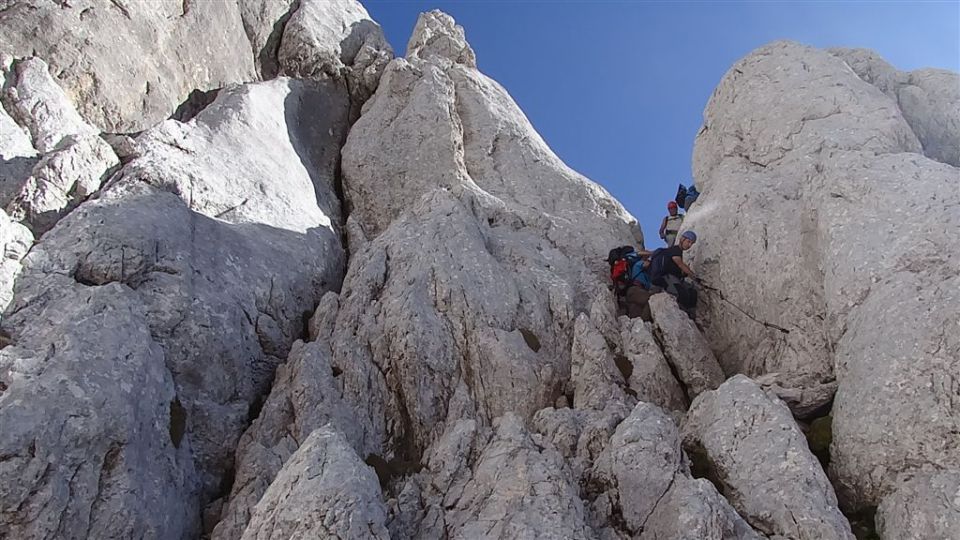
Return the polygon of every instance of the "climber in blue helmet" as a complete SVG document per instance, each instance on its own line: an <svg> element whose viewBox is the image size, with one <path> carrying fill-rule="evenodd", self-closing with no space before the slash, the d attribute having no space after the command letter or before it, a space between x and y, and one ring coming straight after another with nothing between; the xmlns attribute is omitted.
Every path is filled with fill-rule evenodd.
<svg viewBox="0 0 960 540"><path fill-rule="evenodd" d="M677 297L679 303L682 307L692 309L696 304L696 291L691 284L684 282L684 277L696 278L695 273L683 260L683 252L689 250L697 240L697 236L693 231L687 230L680 235L676 245L658 250L652 254L649 273L653 285Z"/></svg>

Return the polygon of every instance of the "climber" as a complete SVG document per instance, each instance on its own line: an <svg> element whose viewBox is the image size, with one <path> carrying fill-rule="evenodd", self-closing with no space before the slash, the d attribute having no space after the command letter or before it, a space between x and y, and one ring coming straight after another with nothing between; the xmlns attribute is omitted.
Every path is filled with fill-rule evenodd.
<svg viewBox="0 0 960 540"><path fill-rule="evenodd" d="M681 227L684 216L678 213L678 204L674 201L669 201L667 206L669 215L663 218L659 232L660 238L664 240L668 247L674 246L677 234Z"/></svg>
<svg viewBox="0 0 960 540"><path fill-rule="evenodd" d="M649 266L648 259L653 253L643 250L637 250L630 246L624 246L610 251L607 259L611 270L611 276L618 303L624 307L627 315L631 318L640 317L647 321L651 321L650 311L647 303L650 293L651 284L645 268Z"/></svg>
<svg viewBox="0 0 960 540"><path fill-rule="evenodd" d="M684 281L684 277L696 278L695 273L683 260L683 252L689 250L697 240L696 234L689 230L681 234L677 245L658 250L652 255L649 271L652 285L676 297L681 307L691 311L697 304L697 293L695 288L690 284Z"/></svg>

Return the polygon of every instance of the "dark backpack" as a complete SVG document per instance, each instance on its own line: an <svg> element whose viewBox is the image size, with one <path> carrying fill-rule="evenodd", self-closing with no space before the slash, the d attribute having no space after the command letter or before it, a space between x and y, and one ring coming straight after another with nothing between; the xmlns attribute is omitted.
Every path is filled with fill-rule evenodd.
<svg viewBox="0 0 960 540"><path fill-rule="evenodd" d="M665 248L658 248L650 255L650 266L648 270L648 274L652 280L655 280L663 275L665 267L666 261L669 257Z"/></svg>
<svg viewBox="0 0 960 540"><path fill-rule="evenodd" d="M685 209L685 200L688 193L687 188L683 184L679 184L678 190L675 199L675 201L680 208Z"/></svg>

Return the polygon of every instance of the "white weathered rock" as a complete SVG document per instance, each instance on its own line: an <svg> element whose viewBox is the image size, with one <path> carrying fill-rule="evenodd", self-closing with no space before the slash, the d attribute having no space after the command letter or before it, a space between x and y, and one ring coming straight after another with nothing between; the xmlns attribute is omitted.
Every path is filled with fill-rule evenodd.
<svg viewBox="0 0 960 540"><path fill-rule="evenodd" d="M443 63L450 62L472 68L476 68L476 59L474 51L466 40L464 29L459 25L448 15L438 10L422 13L419 18L407 46L407 58Z"/></svg>
<svg viewBox="0 0 960 540"><path fill-rule="evenodd" d="M665 293L652 295L649 302L653 320L654 331L663 347L663 352L667 360L673 367L689 399L693 399L701 393L718 387L726 379L706 340L690 317L680 309L676 302L676 298Z"/></svg>
<svg viewBox="0 0 960 540"><path fill-rule="evenodd" d="M379 25L371 20L363 6L355 0L301 0L286 23L277 55L281 73L294 77L320 80L328 78L341 82L350 94L357 109L372 95L387 64L393 57L393 53Z"/></svg>
<svg viewBox="0 0 960 540"><path fill-rule="evenodd" d="M4 211L0 208L0 315L4 311L12 298L14 282L21 269L21 259L25 256L32 245L34 239L32 233L22 224L11 219Z"/></svg>
<svg viewBox="0 0 960 540"><path fill-rule="evenodd" d="M28 178L32 169L38 158L38 154L32 144L29 132L14 121L3 106L2 99L0 99L0 207L5 207L26 178ZM0 68L0 88L3 87L5 77L4 69Z"/></svg>
<svg viewBox="0 0 960 540"><path fill-rule="evenodd" d="M565 408L548 408L538 411L532 420L535 430L556 448L564 458L574 475L582 484L586 480L585 474L592 466L597 457L606 449L617 426L630 414L631 410L623 401L618 400L610 403L602 410L585 410Z"/></svg>
<svg viewBox="0 0 960 540"><path fill-rule="evenodd" d="M726 497L754 528L767 535L801 539L853 539L849 524L839 510L835 493L819 463L808 448L804 437L785 404L767 396L759 386L743 375L737 375L724 383L717 390L704 393L695 399L685 418L683 427L684 445L697 454L704 453L723 484Z"/></svg>
<svg viewBox="0 0 960 540"><path fill-rule="evenodd" d="M585 521L584 509L572 476L559 453L551 445L541 446L527 433L518 417L510 414L496 420L492 433L478 428L474 421L460 421L439 440L426 459L426 468L420 474L419 503L406 510L417 516L409 518L406 532L414 537L435 538L595 538Z"/></svg>
<svg viewBox="0 0 960 540"><path fill-rule="evenodd" d="M108 143L96 135L86 135L78 138L71 135L64 138L57 149L45 154L34 167L32 173L6 207L10 217L26 224L37 235L46 232L69 211L99 189L105 177L111 169L119 164L119 160Z"/></svg>
<svg viewBox="0 0 960 540"><path fill-rule="evenodd" d="M960 325L960 193L957 189L958 169L921 156L921 145L896 102L878 88L898 77L879 69L861 79L841 59L822 51L783 42L766 46L734 65L709 102L694 154L695 179L702 195L684 223L701 234L692 254L696 271L729 299L729 303L708 292L703 310L705 331L725 370L755 375L778 373L778 385L803 392L837 381L830 466L840 500L852 510L876 505L894 488L897 475L926 465L941 468L960 468L960 449L953 443L960 428L960 410L954 397L960 356L960 338L948 329ZM730 301L756 319L788 328L789 335L767 328L732 308Z"/></svg>
<svg viewBox="0 0 960 540"><path fill-rule="evenodd" d="M279 73L278 52L284 32L298 8L310 10L309 3L290 0L207 0L201 1L159 0L138 3L127 0L78 0L60 5L42 0L20 0L3 13L6 32L0 33L0 49L17 57L36 56L46 61L83 117L104 132L139 132L170 116L193 95L233 84L273 78ZM354 23L376 26L356 0L339 0L321 8L323 24L313 32L314 40L297 41L298 54L311 58L332 51L349 50L355 40ZM379 72L365 69L383 58L364 47L361 54L350 57L357 70L350 76L373 88ZM308 49L315 46L324 47L316 52Z"/></svg>
<svg viewBox="0 0 960 540"><path fill-rule="evenodd" d="M250 522L241 538L247 540L329 538L365 538L387 540L389 535L385 526L386 512L376 475L373 470L362 462L342 435L329 425L314 430L285 464L253 511Z"/></svg>
<svg viewBox="0 0 960 540"><path fill-rule="evenodd" d="M862 49L838 49L829 49L829 52L845 61L861 79L875 86L894 100L921 143L925 156L960 168L960 74L938 69L922 69L910 72L901 72L889 64L873 51Z"/></svg>
<svg viewBox="0 0 960 540"><path fill-rule="evenodd" d="M687 408L687 401L682 388L674 376L664 355L647 325L641 320L621 317L620 322L624 356L630 365L629 386L635 393L637 400L652 403L666 410L684 412Z"/></svg>
<svg viewBox="0 0 960 540"><path fill-rule="evenodd" d="M577 409L589 409L602 410L608 403L616 401L623 402L632 407L637 400L628 397L624 390L627 384L622 373L618 369L615 362L614 355L603 336L586 314L581 314L575 321L573 344L571 353L572 365L570 378L573 386L573 407Z"/></svg>
<svg viewBox="0 0 960 540"><path fill-rule="evenodd" d="M108 171L119 163L111 147L98 136L96 129L84 122L68 98L51 76L45 63L36 57L16 62L9 58L10 65L4 67L9 84L0 99L14 118L0 112L0 122L12 132L3 136L4 165L0 174L0 202L13 219L23 222L37 235L46 231L71 209L97 190ZM26 141L22 138L25 132L30 134ZM39 157L34 147L42 153Z"/></svg>
<svg viewBox="0 0 960 540"><path fill-rule="evenodd" d="M636 229L631 217L603 189L567 168L555 157L504 90L470 66L433 53L427 58L396 59L388 66L378 90L351 131L343 151L344 189L354 223L351 238L363 237L362 248L356 250L340 298L340 309L331 346L336 364L344 366L344 395L357 397L373 431L365 433L363 452L391 458L390 452L409 445L415 457L461 418L476 419L482 427L509 411L528 419L568 391L575 315L589 311L597 291L605 291L608 270L602 260L608 246L629 243ZM433 44L444 31L453 42L460 38L450 17L434 14Z"/></svg>
<svg viewBox="0 0 960 540"><path fill-rule="evenodd" d="M111 516L111 520L133 525L170 519L157 527L157 537L193 537L199 528L199 509L216 492L232 464L236 442L249 422L253 404L268 390L275 368L303 331L303 315L313 310L323 293L340 286L344 257L335 228L341 219L331 183L336 165L336 119L347 115L346 106L303 113L332 103L318 85L280 80L250 88L226 91L190 124L167 123L142 137L145 151L93 199L85 202L59 222L27 256L4 325L15 345L42 359L48 349L29 340L34 324L46 313L69 313L78 296L110 287L124 290L132 309L142 312L143 329L121 335L133 347L155 349L171 374L176 390L182 455L164 454L137 438L130 451L150 458L125 471L132 486L142 481L166 490L166 478L189 473L187 487L167 490L179 505L159 512L130 495L98 492L95 488L72 491L73 504ZM53 404L36 407L38 423L83 410L83 401L73 393L60 393ZM54 453L67 444L76 454L95 455L100 442L53 437L46 443ZM66 343L82 339L83 328L70 319L59 319L49 327ZM102 338L103 350L91 339L83 355L110 355L121 330ZM122 387L139 385L126 372L104 368L101 374ZM59 507L37 507L38 523L58 520ZM98 388L80 380L77 391L97 396ZM82 363L84 356L68 351L63 362ZM13 471L3 484L27 483ZM25 378L23 393L30 395L36 382ZM244 204L229 210L242 188ZM25 514L10 512L11 519L22 520Z"/></svg>
<svg viewBox="0 0 960 540"><path fill-rule="evenodd" d="M12 31L0 33L0 48L16 56L39 56L49 65L84 118L104 131L114 132L139 131L167 117L195 89L205 90L254 79L253 59L236 3L220 0L185 2L178 0L160 0L148 2L130 2L126 0L79 0L61 5L40 0L23 0L5 12L4 26ZM273 20L259 23L273 26Z"/></svg>
<svg viewBox="0 0 960 540"><path fill-rule="evenodd" d="M32 57L13 62L6 75L6 85L2 98L4 107L14 120L29 131L33 147L43 153L51 152L59 147L64 138L71 136L97 135L99 131L84 121L69 98L53 79L45 62L39 58Z"/></svg>
<svg viewBox="0 0 960 540"><path fill-rule="evenodd" d="M955 537L960 527L960 472L955 471L922 472L900 484L894 493L886 497L877 510L876 518L877 530L883 540L948 540Z"/></svg>
<svg viewBox="0 0 960 540"><path fill-rule="evenodd" d="M196 212L232 223L256 223L303 234L321 228L331 232L339 227L340 204L334 191L334 186L339 144L348 128L349 103L336 87L326 84L282 78L271 81L232 87L221 91L213 104L187 123L169 120L148 131L137 139L141 155L123 169L120 181L142 181L178 193Z"/></svg>
<svg viewBox="0 0 960 540"><path fill-rule="evenodd" d="M193 465L190 440L183 437L177 390L164 360L164 352L151 338L146 312L135 291L116 283L95 287L72 287L68 275L54 276L45 284L60 297L56 306L33 313L12 344L0 351L0 450L0 536L7 538L185 538L197 536L197 506L193 503L199 487Z"/></svg>
<svg viewBox="0 0 960 540"><path fill-rule="evenodd" d="M677 427L664 412L652 404L640 403L620 425L590 470L586 491L592 502L591 507L595 528L620 523L619 536L627 538L757 538L756 534L707 481L695 481L690 476Z"/></svg>
<svg viewBox="0 0 960 540"><path fill-rule="evenodd" d="M349 408L342 404L336 381L337 370L330 364L330 353L317 343L304 344L298 341L293 346L287 362L278 367L271 393L258 417L242 436L237 446L235 465L236 473L229 499L221 514L221 518L212 535L214 539L230 539L240 537L248 525L252 511L282 467L314 431L329 423L340 433L346 434L348 440L356 440L354 420Z"/></svg>
<svg viewBox="0 0 960 540"><path fill-rule="evenodd" d="M613 504L631 534L637 534L644 529L647 519L673 483L676 475L682 473L683 453L676 426L670 418L654 405L641 403L633 411L616 429L607 449L597 459L592 472L592 482L605 486L611 492Z"/></svg>

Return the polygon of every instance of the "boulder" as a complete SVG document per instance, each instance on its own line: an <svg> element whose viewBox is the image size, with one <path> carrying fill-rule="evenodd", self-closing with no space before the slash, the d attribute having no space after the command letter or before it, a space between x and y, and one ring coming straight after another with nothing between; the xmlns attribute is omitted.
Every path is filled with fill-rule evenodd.
<svg viewBox="0 0 960 540"><path fill-rule="evenodd" d="M387 64L393 57L393 52L378 24L371 20L363 6L355 0L301 0L286 23L277 55L281 73L292 77L314 79L329 78L340 82L348 92L356 108L355 113L359 115L359 108L375 91L381 75Z"/></svg>
<svg viewBox="0 0 960 540"><path fill-rule="evenodd" d="M594 529L615 528L614 537L633 538L681 538L750 539L759 537L706 480L691 479L677 426L661 409L649 403L639 403L625 420L618 425L615 432L589 472L586 490L590 503Z"/></svg>
<svg viewBox="0 0 960 540"><path fill-rule="evenodd" d="M663 353L675 372L688 398L693 399L701 393L718 387L726 379L706 340L694 322L687 314L680 310L675 297L665 293L652 295L649 302L653 319L654 332L663 348Z"/></svg>
<svg viewBox="0 0 960 540"><path fill-rule="evenodd" d="M946 70L929 68L908 72L898 71L875 52L865 49L853 49L835 48L828 51L843 60L861 79L875 86L894 100L921 143L924 155L932 159L960 168L960 74Z"/></svg>
<svg viewBox="0 0 960 540"><path fill-rule="evenodd" d="M648 324L639 319L631 319L620 317L620 333L623 345L623 355L629 366L629 372L627 376L629 387L635 394L637 400L651 403L669 411L685 412L688 405L683 389L675 377Z"/></svg>
<svg viewBox="0 0 960 540"><path fill-rule="evenodd" d="M79 137L98 134L98 130L86 122L77 111L74 104L53 78L46 63L41 58L29 57L24 59L12 61L8 68L4 65L6 82L1 99L5 109L16 122L30 133L32 146L42 153L50 152L60 147L62 141L69 136Z"/></svg>
<svg viewBox="0 0 960 540"><path fill-rule="evenodd" d="M0 313L5 310L13 295L14 281L21 269L21 260L27 253L33 244L33 236L29 229L12 219L0 208Z"/></svg>
<svg viewBox="0 0 960 540"><path fill-rule="evenodd" d="M97 135L86 135L79 139L69 136L62 140L57 149L45 154L34 167L31 175L23 184L6 207L10 217L26 224L37 237L47 231L68 212L100 189L103 180L119 162L111 147Z"/></svg>
<svg viewBox="0 0 960 540"><path fill-rule="evenodd" d="M732 505L755 529L769 536L802 539L853 539L849 523L839 510L835 493L819 463L807 446L804 435L794 421L789 409L778 398L767 396L758 385L744 375L737 375L724 383L717 390L704 393L695 399L684 420L683 433L684 445L693 456L703 456L723 487L723 492Z"/></svg>
<svg viewBox="0 0 960 540"><path fill-rule="evenodd" d="M7 111L3 102L4 93L0 91L0 207L5 207L14 194L29 175L38 158L38 152L33 146L31 136L28 130L16 122ZM13 61L0 52L0 88L4 87L7 77L7 61Z"/></svg>
<svg viewBox="0 0 960 540"><path fill-rule="evenodd" d="M327 425L313 431L284 465L252 512L251 520L241 538L245 540L275 539L342 538L365 538L387 540L389 535L385 526L386 512L376 475L373 469L363 463L343 436L333 427Z"/></svg>
<svg viewBox="0 0 960 540"><path fill-rule="evenodd" d="M900 76L880 67L871 71L823 51L782 41L759 49L733 66L710 99L694 151L695 181L702 195L683 223L701 234L691 253L693 266L725 299L714 293L704 295L704 331L726 372L759 376L777 372L777 385L800 394L819 394L823 386L836 381L830 468L841 502L852 511L876 506L895 486L897 475L922 467L957 468L960 457L954 442L960 417L953 396L960 344L951 328L960 323L960 277L956 255L960 250L960 192L956 191L958 168L921 156L924 147L890 91ZM763 321L786 328L788 334L767 327Z"/></svg>
<svg viewBox="0 0 960 540"><path fill-rule="evenodd" d="M609 403L615 401L623 402L632 407L636 400L627 396L624 390L627 385L624 375L617 368L614 352L608 345L603 336L586 314L580 314L575 322L572 352L571 380L573 387L573 408L578 409L590 409L601 410Z"/></svg>
<svg viewBox="0 0 960 540"><path fill-rule="evenodd" d="M597 458L607 447L618 425L630 414L631 410L623 401L613 401L601 410L586 410L566 408L548 408L538 411L532 420L532 424L537 433L556 448L563 457L578 481L582 484L586 481L586 474Z"/></svg>
<svg viewBox="0 0 960 540"><path fill-rule="evenodd" d="M954 471L922 472L904 481L897 488L895 492L885 498L877 510L876 518L877 530L883 540L901 539L906 540L947 540L954 537L960 528L960 472Z"/></svg>

